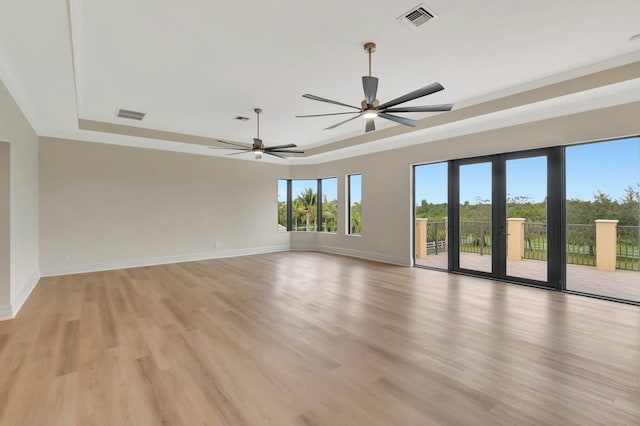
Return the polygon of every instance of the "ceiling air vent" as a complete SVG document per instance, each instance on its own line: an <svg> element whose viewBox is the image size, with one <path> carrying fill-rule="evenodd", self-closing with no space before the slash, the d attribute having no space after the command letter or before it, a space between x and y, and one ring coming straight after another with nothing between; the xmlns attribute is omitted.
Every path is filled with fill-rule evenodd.
<svg viewBox="0 0 640 426"><path fill-rule="evenodd" d="M139 112L128 110L122 109L118 109L117 112L117 117L131 119L140 121L145 117L146 113Z"/></svg>
<svg viewBox="0 0 640 426"><path fill-rule="evenodd" d="M414 29L424 24L434 18L436 16L432 12L428 11L424 5L420 4L404 14L397 18L399 20L408 26Z"/></svg>
<svg viewBox="0 0 640 426"><path fill-rule="evenodd" d="M241 116L237 116L235 117L234 118L234 119L240 121L244 122L249 120L249 118L247 117Z"/></svg>

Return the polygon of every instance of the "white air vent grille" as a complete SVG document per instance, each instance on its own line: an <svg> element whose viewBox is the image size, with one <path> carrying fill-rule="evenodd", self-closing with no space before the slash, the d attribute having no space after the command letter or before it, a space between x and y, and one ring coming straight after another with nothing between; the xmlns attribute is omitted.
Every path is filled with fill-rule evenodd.
<svg viewBox="0 0 640 426"><path fill-rule="evenodd" d="M397 18L399 20L414 29L424 24L434 18L435 14L427 10L423 3L414 8Z"/></svg>
<svg viewBox="0 0 640 426"><path fill-rule="evenodd" d="M146 113L139 112L128 110L122 109L118 109L117 112L117 117L131 119L140 121L145 117Z"/></svg>

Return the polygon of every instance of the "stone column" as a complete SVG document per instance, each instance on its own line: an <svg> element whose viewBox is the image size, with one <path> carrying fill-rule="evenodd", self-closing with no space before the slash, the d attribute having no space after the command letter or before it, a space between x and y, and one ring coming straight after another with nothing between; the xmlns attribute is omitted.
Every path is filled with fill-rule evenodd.
<svg viewBox="0 0 640 426"><path fill-rule="evenodd" d="M417 259L423 259L427 257L427 251L426 247L427 239L427 227L428 219L422 218L417 218L415 226L415 255Z"/></svg>
<svg viewBox="0 0 640 426"><path fill-rule="evenodd" d="M618 220L608 220L602 219L600 220L595 220L596 232L596 264L597 270L606 271L616 271L616 252L617 226Z"/></svg>
<svg viewBox="0 0 640 426"><path fill-rule="evenodd" d="M525 237L524 228L525 218L507 218L507 260L522 260L524 257Z"/></svg>

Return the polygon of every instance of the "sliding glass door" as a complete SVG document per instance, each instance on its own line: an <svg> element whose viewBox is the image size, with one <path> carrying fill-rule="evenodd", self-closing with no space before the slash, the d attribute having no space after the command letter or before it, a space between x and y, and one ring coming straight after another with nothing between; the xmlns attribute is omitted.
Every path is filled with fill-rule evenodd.
<svg viewBox="0 0 640 426"><path fill-rule="evenodd" d="M566 290L612 298L640 302L640 274L639 270L640 248L640 137L566 147Z"/></svg>
<svg viewBox="0 0 640 426"><path fill-rule="evenodd" d="M414 167L415 201L415 264L455 272L522 283L640 304L640 136L623 139L465 159ZM444 202L443 185L448 185L448 201Z"/></svg>

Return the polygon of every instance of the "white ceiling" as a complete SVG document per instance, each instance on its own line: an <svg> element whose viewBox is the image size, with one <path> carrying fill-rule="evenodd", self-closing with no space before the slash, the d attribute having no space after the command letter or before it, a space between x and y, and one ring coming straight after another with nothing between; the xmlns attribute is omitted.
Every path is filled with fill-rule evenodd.
<svg viewBox="0 0 640 426"><path fill-rule="evenodd" d="M424 5L438 16L418 29L410 29L395 19L418 4L420 0L326 0L308 3L294 0L228 2L161 0L0 0L0 75L40 135L222 155L205 147L80 130L77 119L82 119L245 142L256 136L254 107L262 107L261 135L267 145L293 143L308 149L364 134L364 120L356 120L333 130L321 130L345 118L339 117L298 119L293 115L338 112L346 109L301 98L305 92L355 105L363 98L360 76L367 74L367 57L361 45L372 40L379 46L373 57L373 75L380 78L378 98L383 102L438 80L446 90L406 105L454 103L457 108L571 75L576 71L640 60L640 40L628 40L640 31L640 0L541 0L534 2L506 0L425 0ZM140 123L115 117L117 107L147 112L148 116ZM396 125L377 118L377 129ZM638 83L622 89L640 95ZM237 115L252 117L247 123L232 120ZM430 114L404 114L421 120Z"/></svg>

